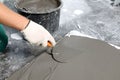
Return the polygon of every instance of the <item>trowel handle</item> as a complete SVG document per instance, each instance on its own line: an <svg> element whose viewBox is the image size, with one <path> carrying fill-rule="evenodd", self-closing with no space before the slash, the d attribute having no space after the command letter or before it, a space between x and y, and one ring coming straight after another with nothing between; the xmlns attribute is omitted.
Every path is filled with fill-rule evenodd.
<svg viewBox="0 0 120 80"><path fill-rule="evenodd" d="M49 47L53 47L51 42L49 41L48 40L47 46Z"/></svg>

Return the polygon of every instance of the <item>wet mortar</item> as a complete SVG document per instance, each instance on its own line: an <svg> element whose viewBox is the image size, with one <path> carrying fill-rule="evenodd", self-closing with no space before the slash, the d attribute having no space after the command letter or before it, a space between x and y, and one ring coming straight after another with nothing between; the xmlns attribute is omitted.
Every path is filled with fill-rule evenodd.
<svg viewBox="0 0 120 80"><path fill-rule="evenodd" d="M120 7L112 6L111 5L108 0L69 0L63 0L64 4L62 5L64 5L61 11L60 25L59 29L52 35L55 37L56 41L62 38L65 34L74 29L80 31L80 32L97 38L98 39L120 46L120 32L119 34L120 28ZM30 53L34 52L31 48L31 47L26 41L22 40L18 40L11 38L11 34L16 33L19 35L21 35L19 31L6 27L5 26L6 32L9 38L9 43L6 51L5 53L7 54L0 55L1 56L0 59L0 80L4 80L14 72L19 69L24 65L30 60L34 58L32 54ZM13 10L16 11L16 10L13 4L15 0L4 0L4 3ZM78 11L75 11L76 10Z"/></svg>
<svg viewBox="0 0 120 80"><path fill-rule="evenodd" d="M23 9L27 12L32 13L46 13L51 11L59 7L61 5L59 4L60 2L55 1L57 0L37 0L31 1L27 0L23 0L19 2L17 6L22 9Z"/></svg>

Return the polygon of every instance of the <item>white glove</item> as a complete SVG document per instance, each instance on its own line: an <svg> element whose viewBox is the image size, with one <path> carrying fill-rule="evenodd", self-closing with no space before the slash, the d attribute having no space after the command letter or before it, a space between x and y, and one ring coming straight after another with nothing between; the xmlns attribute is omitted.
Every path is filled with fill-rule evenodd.
<svg viewBox="0 0 120 80"><path fill-rule="evenodd" d="M34 44L38 46L41 45L44 47L47 47L48 40L52 45L53 46L55 46L56 43L54 39L48 31L42 26L32 21L31 20L25 29L21 31L23 34L24 38L30 42L32 44Z"/></svg>

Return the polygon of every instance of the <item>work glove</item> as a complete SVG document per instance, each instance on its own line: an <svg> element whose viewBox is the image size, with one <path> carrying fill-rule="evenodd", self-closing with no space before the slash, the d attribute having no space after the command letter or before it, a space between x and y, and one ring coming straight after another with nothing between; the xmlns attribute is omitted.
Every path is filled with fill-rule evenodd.
<svg viewBox="0 0 120 80"><path fill-rule="evenodd" d="M23 33L24 38L30 42L32 44L34 44L38 46L41 45L44 47L47 47L48 42L49 42L53 45L51 46L55 46L56 43L54 39L50 33L42 26L33 21L30 20L30 21L24 30L20 31Z"/></svg>

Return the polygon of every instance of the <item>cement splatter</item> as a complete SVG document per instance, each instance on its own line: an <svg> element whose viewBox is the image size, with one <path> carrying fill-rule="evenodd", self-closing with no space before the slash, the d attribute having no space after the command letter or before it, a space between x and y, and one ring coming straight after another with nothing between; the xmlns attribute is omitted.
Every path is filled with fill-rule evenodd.
<svg viewBox="0 0 120 80"><path fill-rule="evenodd" d="M11 33L11 38L17 40L22 40L22 37L17 33L13 33L12 35Z"/></svg>

